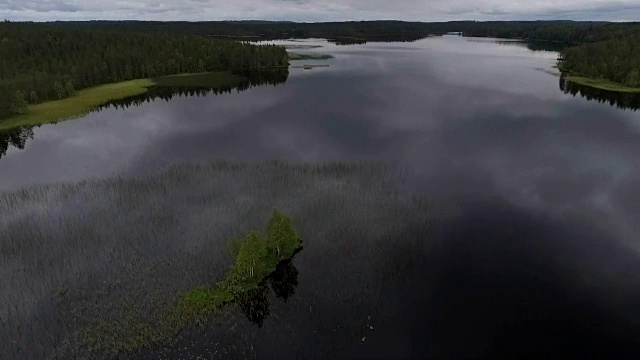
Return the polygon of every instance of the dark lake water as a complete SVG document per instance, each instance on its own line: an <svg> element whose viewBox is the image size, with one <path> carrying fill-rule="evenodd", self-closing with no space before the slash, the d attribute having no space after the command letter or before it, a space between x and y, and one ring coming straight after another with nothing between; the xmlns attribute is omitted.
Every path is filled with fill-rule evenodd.
<svg viewBox="0 0 640 360"><path fill-rule="evenodd" d="M342 47L322 41L276 41L280 44L323 45L306 52L335 55L331 60L294 63L325 63L331 66L309 70L293 67L286 82L222 95L177 97L122 109L110 108L76 120L34 128L22 150L11 146L0 160L0 191L11 190L27 185L152 172L174 163L215 159L312 161L359 160L404 164L411 172L407 187L431 201L433 251L411 271L411 285L393 295L384 325L366 333L368 338L354 344L315 333L333 314L328 310L316 318L290 317L290 325L254 330L260 354L279 359L282 344L317 337L318 354L352 358L419 357L597 357L626 358L640 354L640 124L640 112L633 110L636 98L614 99L601 95L591 100L568 88L554 68L557 52L532 50L523 43L447 36L408 43L374 43ZM314 270L298 262L300 296L304 296L304 275ZM289 340L274 333L286 327Z"/></svg>

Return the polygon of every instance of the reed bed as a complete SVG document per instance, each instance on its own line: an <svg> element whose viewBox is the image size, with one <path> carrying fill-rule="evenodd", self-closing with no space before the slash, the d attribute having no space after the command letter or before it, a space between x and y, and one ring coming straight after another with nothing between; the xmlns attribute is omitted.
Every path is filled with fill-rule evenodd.
<svg viewBox="0 0 640 360"><path fill-rule="evenodd" d="M291 215L305 243L305 250L296 259L303 281L312 282L319 296L342 303L348 300L345 286L351 286L351 296L367 296L371 302L379 301L388 287L400 282L423 247L422 240L427 224L427 207L425 202L401 191L405 170L395 166L373 163L343 163L293 164L280 162L246 163L218 161L209 163L183 164L146 177L102 179L29 187L0 195L0 338L9 340L0 342L0 359L104 358L145 357L144 353L131 354L97 351L82 335L100 326L141 322L176 301L180 294L203 284L214 284L223 278L232 261L226 248L229 239L262 227L276 207ZM347 312L353 316L371 310L360 299L359 310ZM359 279L356 286L341 280L341 273ZM157 349L146 349L146 353L158 357ZM308 269L314 268L324 272L313 274ZM306 303L295 305L306 309Z"/></svg>

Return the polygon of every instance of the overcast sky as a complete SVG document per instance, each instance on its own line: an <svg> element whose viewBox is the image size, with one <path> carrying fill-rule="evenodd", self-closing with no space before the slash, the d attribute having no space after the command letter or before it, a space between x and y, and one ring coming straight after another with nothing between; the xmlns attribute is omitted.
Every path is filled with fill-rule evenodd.
<svg viewBox="0 0 640 360"><path fill-rule="evenodd" d="M31 20L38 21L59 20L122 19L151 20L187 20L191 21L254 19L304 21L314 21L390 19L424 21L469 20L521 20L550 19L640 21L640 0L394 0L188 0L0 0L0 18L12 20Z"/></svg>

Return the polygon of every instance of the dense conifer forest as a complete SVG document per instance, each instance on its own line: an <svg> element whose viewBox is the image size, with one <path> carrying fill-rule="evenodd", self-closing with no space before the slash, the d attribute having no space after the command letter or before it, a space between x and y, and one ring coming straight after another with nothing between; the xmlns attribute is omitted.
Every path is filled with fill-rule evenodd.
<svg viewBox="0 0 640 360"><path fill-rule="evenodd" d="M71 96L77 90L101 84L134 79L193 72L279 67L288 65L288 57L284 48L273 46L258 46L245 43L175 33L113 31L83 27L60 26L51 24L17 23L5 22L0 24L0 118L27 112L27 104Z"/></svg>
<svg viewBox="0 0 640 360"><path fill-rule="evenodd" d="M600 78L610 80L624 85L630 87L640 87L640 34L573 47L566 49L562 52L562 56L561 69L594 78Z"/></svg>

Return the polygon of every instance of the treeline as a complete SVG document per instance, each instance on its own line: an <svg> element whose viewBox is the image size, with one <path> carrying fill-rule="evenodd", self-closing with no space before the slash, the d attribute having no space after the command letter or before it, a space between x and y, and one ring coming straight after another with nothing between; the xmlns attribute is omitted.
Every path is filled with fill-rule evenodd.
<svg viewBox="0 0 640 360"><path fill-rule="evenodd" d="M616 39L640 33L640 23L617 23L595 22L551 21L534 21L512 22L492 21L494 22L461 22L457 23L459 30L465 36L511 38L519 38L533 40L553 41L576 44L587 43Z"/></svg>
<svg viewBox="0 0 640 360"><path fill-rule="evenodd" d="M640 34L621 38L598 42L569 48L564 50L561 54L560 69L593 78L600 78L610 80L624 85L630 87L640 87Z"/></svg>
<svg viewBox="0 0 640 360"><path fill-rule="evenodd" d="M369 41L408 41L420 39L432 35L441 35L451 32L461 32L466 36L516 38L574 43L584 43L608 40L635 33L640 29L640 23L575 22L571 21L491 21L487 22L467 21L456 21L435 23L392 21L372 21L305 23L257 21L176 22L131 21L87 21L83 22L66 22L52 23L59 26L72 28L119 29L123 31L156 32L169 32L195 35L243 38L248 40L294 38L322 38L333 39L348 38Z"/></svg>
<svg viewBox="0 0 640 360"><path fill-rule="evenodd" d="M84 22L73 22L55 23L61 26L74 27L86 27L102 29L111 29L116 28L126 31L157 32L170 32L205 36L228 37L236 39L255 40L267 40L293 38L317 38L338 39L349 38L361 41L412 41L420 39L432 34L442 34L446 30L441 23L431 23L392 21L366 21L311 23L258 21L224 21L202 22L165 22L143 21L86 21Z"/></svg>
<svg viewBox="0 0 640 360"><path fill-rule="evenodd" d="M289 65L285 48L269 45L258 46L250 44L171 32L139 32L75 26L61 26L55 23L51 24L19 23L5 22L0 24L0 118L26 112L27 104L71 96L77 90L101 84L134 79L193 72L279 67Z"/></svg>

